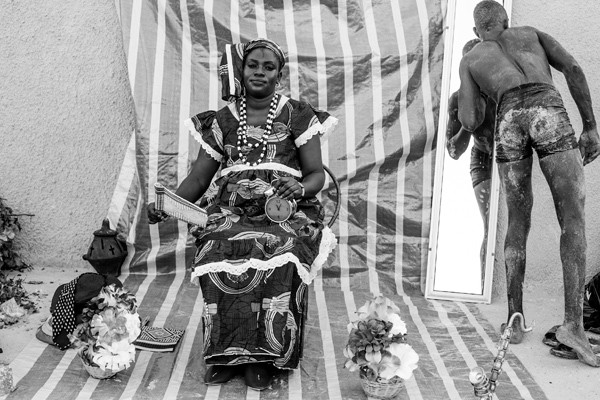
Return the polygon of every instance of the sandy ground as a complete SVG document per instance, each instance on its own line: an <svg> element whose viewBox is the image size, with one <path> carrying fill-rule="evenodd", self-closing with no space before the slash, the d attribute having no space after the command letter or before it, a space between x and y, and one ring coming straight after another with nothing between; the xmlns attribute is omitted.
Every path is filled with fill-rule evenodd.
<svg viewBox="0 0 600 400"><path fill-rule="evenodd" d="M550 400L581 399L600 399L600 369L592 368L577 361L558 358L549 354L549 347L542 343L543 334L551 327L562 322L563 312L562 287L534 287L526 285L524 294L525 306L525 314L529 324L533 326L533 331L527 334L523 343L510 346L508 350L519 358L542 388ZM23 286L37 302L40 311L27 316L16 324L0 330L0 346L4 352L0 354L0 363L10 363L30 341L35 339L36 330L49 315L49 306L52 295L58 286L85 272L94 272L92 268L85 267L76 271L37 269L23 273L18 277L23 279ZM488 305L479 305L479 307L499 333L500 324L506 320L506 305L503 298L498 298ZM487 372L491 370L493 359L491 356L489 362L481 365ZM505 375L501 374L497 384L501 386Z"/></svg>

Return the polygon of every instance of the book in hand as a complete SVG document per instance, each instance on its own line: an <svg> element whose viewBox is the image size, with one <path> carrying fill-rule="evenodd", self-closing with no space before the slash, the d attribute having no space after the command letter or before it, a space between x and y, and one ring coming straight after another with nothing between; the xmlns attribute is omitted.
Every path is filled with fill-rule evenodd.
<svg viewBox="0 0 600 400"><path fill-rule="evenodd" d="M205 228L208 218L207 211L197 205L186 200L169 190L159 183L155 183L154 187L156 196L155 205L156 209L165 213L168 215L188 223Z"/></svg>

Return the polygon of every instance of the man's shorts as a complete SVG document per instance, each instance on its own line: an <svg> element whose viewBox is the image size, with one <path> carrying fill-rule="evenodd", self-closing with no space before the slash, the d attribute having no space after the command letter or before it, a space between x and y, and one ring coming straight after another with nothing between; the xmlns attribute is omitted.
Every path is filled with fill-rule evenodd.
<svg viewBox="0 0 600 400"><path fill-rule="evenodd" d="M472 146L471 152L470 173L473 187L475 187L482 182L491 179L492 172L493 159L491 153L484 152L478 149L474 146Z"/></svg>
<svg viewBox="0 0 600 400"><path fill-rule="evenodd" d="M504 93L498 106L497 121L495 136L496 146L496 162L518 161L530 157L535 149L540 159L551 154L578 148L574 130L571 125L560 94L552 85L543 83L529 83L511 89Z"/></svg>

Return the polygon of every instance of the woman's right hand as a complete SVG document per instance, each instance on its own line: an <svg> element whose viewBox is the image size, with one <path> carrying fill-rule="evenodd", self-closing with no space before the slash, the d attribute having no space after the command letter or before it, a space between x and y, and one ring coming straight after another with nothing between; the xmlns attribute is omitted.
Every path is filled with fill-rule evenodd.
<svg viewBox="0 0 600 400"><path fill-rule="evenodd" d="M166 214L162 211L156 209L155 207L155 203L153 202L148 204L147 209L148 222L151 224L156 224L156 223L164 221L169 216Z"/></svg>

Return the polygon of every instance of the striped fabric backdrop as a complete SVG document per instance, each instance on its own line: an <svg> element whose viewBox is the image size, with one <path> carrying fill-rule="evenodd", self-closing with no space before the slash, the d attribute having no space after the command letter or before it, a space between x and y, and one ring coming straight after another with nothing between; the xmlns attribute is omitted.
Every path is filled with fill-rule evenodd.
<svg viewBox="0 0 600 400"><path fill-rule="evenodd" d="M186 329L175 353L138 352L134 366L109 380L94 380L84 371L74 349L64 352L35 340L11 364L17 388L8 399L241 399L366 399L356 375L344 369L343 351L348 335L346 327L357 308L373 294L384 293L399 306L409 331L409 342L420 356L419 366L400 397L413 400L455 400L475 398L467 373L478 364L489 370L496 351L497 334L474 305L424 300L419 290L425 267L432 191L433 157L442 69L446 0L209 0L203 1L117 0L138 124L130 142L108 214L112 225L128 235L129 253L119 279L138 297L140 315L150 317L152 325ZM199 149L181 122L195 113L221 107L217 68L225 44L264 36L280 43L290 55L281 92L291 97L304 99L338 117L337 131L323 142L323 157L341 184L340 217L333 228L339 239L336 257L311 284L304 356L299 370L278 377L270 389L261 393L247 389L239 377L223 387L203 385L205 366L201 356L202 336L201 327L202 295L189 281L188 267L194 250L185 225L172 220L156 225L148 225L144 206L153 199L153 183L158 182L175 189L185 176ZM509 353L495 399L547 399L518 360ZM334 207L335 190L330 183L321 196L331 214Z"/></svg>
<svg viewBox="0 0 600 400"><path fill-rule="evenodd" d="M197 154L198 147L181 122L197 112L223 107L217 68L225 44L266 37L280 43L290 56L282 84L282 94L308 101L316 107L327 110L340 120L335 132L322 143L324 161L334 172L341 185L340 217L334 228L340 243L336 259L324 273L324 277L340 280L344 289L363 288L375 293L419 288L425 269L432 193L434 150L443 57L443 31L446 2L441 0L377 1L300 1L282 0L178 2L154 1L121 1L119 7L133 93L138 114L139 129L133 137L109 214L112 225L129 234L129 241L137 247L130 266L132 272L152 271L166 272L175 268L175 249L186 247L186 228L174 222L149 228L144 213L144 206L153 199L153 184L157 181L170 188L177 188ZM331 187L323 192L323 198L331 211L334 206L335 190Z"/></svg>

